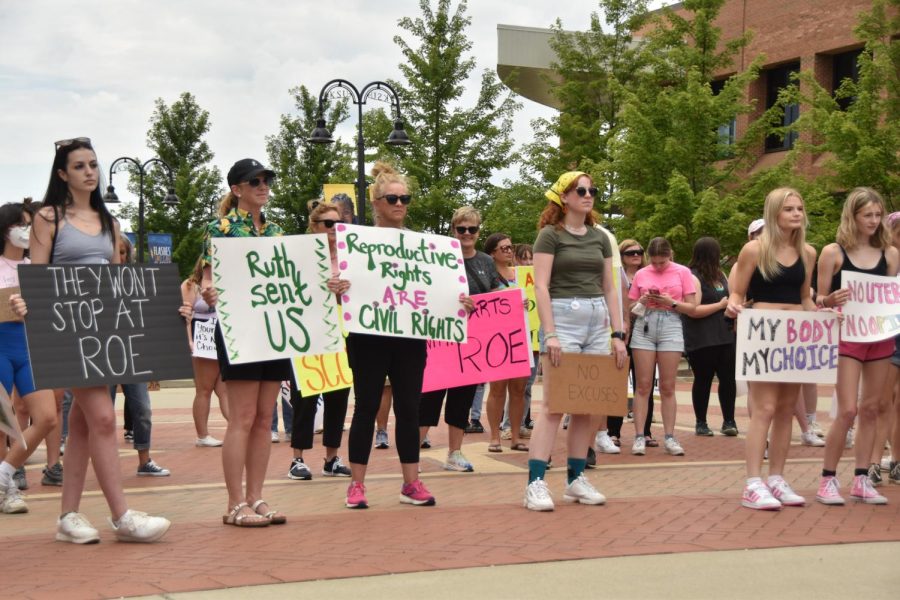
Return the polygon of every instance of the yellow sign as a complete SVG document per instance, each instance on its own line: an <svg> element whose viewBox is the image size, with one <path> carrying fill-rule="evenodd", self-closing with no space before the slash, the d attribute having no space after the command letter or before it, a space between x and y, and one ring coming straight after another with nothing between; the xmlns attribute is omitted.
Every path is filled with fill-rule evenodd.
<svg viewBox="0 0 900 600"><path fill-rule="evenodd" d="M297 382L302 396L306 397L351 387L353 382L353 375L348 363L347 351L342 351L334 354L312 355L294 357L293 362L294 375Z"/></svg>
<svg viewBox="0 0 900 600"><path fill-rule="evenodd" d="M523 288L525 292L527 303L527 311L532 343L532 351L539 352L538 333L540 326L540 322L537 309L534 280L534 270L533 266L518 266L516 269L516 278L517 286Z"/></svg>

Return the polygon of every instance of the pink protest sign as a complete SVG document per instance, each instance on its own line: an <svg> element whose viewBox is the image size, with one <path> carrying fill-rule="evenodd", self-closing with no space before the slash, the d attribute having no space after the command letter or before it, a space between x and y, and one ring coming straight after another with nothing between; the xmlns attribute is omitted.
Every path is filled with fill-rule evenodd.
<svg viewBox="0 0 900 600"><path fill-rule="evenodd" d="M460 386L529 376L531 367L532 355L530 347L528 322L524 307L524 298L522 289L515 288L472 297L476 308L469 316L467 327L467 342L461 344L441 341L428 341L428 355L423 384L423 392Z"/></svg>

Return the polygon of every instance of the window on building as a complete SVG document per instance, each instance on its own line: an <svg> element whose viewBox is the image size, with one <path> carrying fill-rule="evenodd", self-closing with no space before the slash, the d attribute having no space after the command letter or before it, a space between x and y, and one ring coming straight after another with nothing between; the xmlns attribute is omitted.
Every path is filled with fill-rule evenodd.
<svg viewBox="0 0 900 600"><path fill-rule="evenodd" d="M800 72L800 63L796 62L769 69L764 72L766 79L766 110L770 109L777 103L779 92L790 84L792 74ZM785 134L783 139L776 135L771 135L766 138L765 145L766 151L776 151L787 150L793 147L797 137L797 132L790 132ZM795 103L784 106L782 126L787 126L795 122L799 117L800 109L799 104Z"/></svg>
<svg viewBox="0 0 900 600"><path fill-rule="evenodd" d="M732 154L732 149L729 147L734 145L736 132L736 120L733 116L729 122L722 124L717 128L718 142L722 149L723 158ZM711 82L711 88L714 95L718 95L724 87L726 79Z"/></svg>
<svg viewBox="0 0 900 600"><path fill-rule="evenodd" d="M832 59L832 94L834 94L845 79L849 79L856 83L859 79L858 61L862 48L834 55ZM854 97L844 97L836 100L842 111L846 110L855 99Z"/></svg>

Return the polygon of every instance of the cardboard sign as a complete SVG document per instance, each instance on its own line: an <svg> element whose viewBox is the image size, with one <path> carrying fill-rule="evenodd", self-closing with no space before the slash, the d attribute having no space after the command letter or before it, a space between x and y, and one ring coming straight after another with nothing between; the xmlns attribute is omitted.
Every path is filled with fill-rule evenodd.
<svg viewBox="0 0 900 600"><path fill-rule="evenodd" d="M20 293L20 288L16 287L9 288L0 288L0 322L21 321L19 317L13 313L9 306L9 298L11 295Z"/></svg>
<svg viewBox="0 0 900 600"><path fill-rule="evenodd" d="M217 354L215 338L215 332L217 319L213 317L207 320L195 320L193 325L194 329L193 336L193 356L199 358L210 359L217 360Z"/></svg>
<svg viewBox="0 0 900 600"><path fill-rule="evenodd" d="M351 281L351 288L342 298L343 316L347 330L351 332L462 343L466 340L466 312L459 302L459 293L468 294L468 285L458 240L445 236L418 233L399 229L337 224L337 248L341 278Z"/></svg>
<svg viewBox="0 0 900 600"><path fill-rule="evenodd" d="M629 365L627 357L622 369L617 368L615 357L608 355L569 353L562 353L559 367L553 367L547 355L542 356L544 402L551 413L590 414L613 416L624 416L628 413L627 402L627 384Z"/></svg>
<svg viewBox="0 0 900 600"><path fill-rule="evenodd" d="M18 270L22 294L27 303L26 334L36 389L49 389L192 378L193 372L185 336L185 324L177 309L182 303L177 265L108 265L20 265Z"/></svg>
<svg viewBox="0 0 900 600"><path fill-rule="evenodd" d="M302 396L306 397L319 394L351 387L353 383L353 374L350 368L346 351L323 355L295 357L292 362L295 380L298 384Z"/></svg>
<svg viewBox="0 0 900 600"><path fill-rule="evenodd" d="M517 288L473 296L475 308L469 316L467 327L468 342L460 344L449 342L429 341L427 359L423 382L423 392L521 377L529 377L533 358L530 348L527 320L523 304L523 291Z"/></svg>
<svg viewBox="0 0 900 600"><path fill-rule="evenodd" d="M840 311L845 314L841 332L841 339L845 341L858 342L875 342L892 338L900 332L900 278L879 276L849 271L842 271L841 287L849 290L850 298Z"/></svg>
<svg viewBox="0 0 900 600"><path fill-rule="evenodd" d="M310 354L334 353L342 347L335 296L326 287L331 274L331 265L326 234L277 237L212 238L213 280L219 294L217 310L230 364L239 364L272 360Z"/></svg>
<svg viewBox="0 0 900 600"><path fill-rule="evenodd" d="M746 309L739 314L737 323L736 380L794 383L815 383L832 384L836 382L839 337L840 331L836 314L820 312Z"/></svg>
<svg viewBox="0 0 900 600"><path fill-rule="evenodd" d="M4 386L0 384L0 431L6 434L12 440L18 440L26 450L28 448L21 430L15 417L11 401Z"/></svg>
<svg viewBox="0 0 900 600"><path fill-rule="evenodd" d="M516 280L517 286L525 290L525 296L528 304L528 308L527 312L532 350L536 352L540 351L538 332L540 325L540 321L537 309L534 274L534 266L519 266L515 268L516 272Z"/></svg>

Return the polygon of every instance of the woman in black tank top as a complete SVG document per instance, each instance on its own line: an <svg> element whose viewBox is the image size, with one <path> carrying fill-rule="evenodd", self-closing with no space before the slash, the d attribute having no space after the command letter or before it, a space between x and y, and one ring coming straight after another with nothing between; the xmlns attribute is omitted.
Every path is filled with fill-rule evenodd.
<svg viewBox="0 0 900 600"><path fill-rule="evenodd" d="M873 451L877 418L886 414L888 403L883 387L891 371L890 358L894 351L894 339L868 343L840 341L836 391L839 411L827 435L822 477L817 495L818 502L831 505L844 504L836 477L836 472L847 434L858 414L859 420L855 443L855 473L850 495L855 500L871 504L883 504L888 501L875 490L868 476L869 461ZM842 307L848 300L849 290L841 287L842 272L854 272L893 277L898 271L898 250L893 247L884 223L885 209L883 200L877 192L869 188L857 188L850 192L844 205L836 242L825 247L819 260L818 279L819 302L826 307Z"/></svg>
<svg viewBox="0 0 900 600"><path fill-rule="evenodd" d="M815 250L805 242L805 230L808 224L802 198L795 189L778 187L767 195L764 208L765 227L759 239L748 242L742 249L730 279L732 285L726 315L735 318L743 309L743 300L750 295L754 301L754 308L772 310L816 310L810 295L811 273L815 260ZM799 383L753 381L749 383L748 401L752 409L746 444L747 481L742 498L742 505L750 509L777 510L783 506L802 506L806 500L794 492L783 476L792 430L792 418L800 388ZM769 443L769 476L767 482L761 479L762 462L771 425L771 437Z"/></svg>

